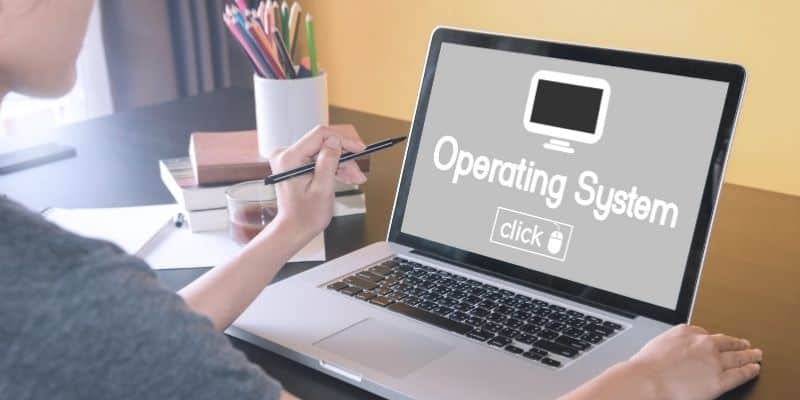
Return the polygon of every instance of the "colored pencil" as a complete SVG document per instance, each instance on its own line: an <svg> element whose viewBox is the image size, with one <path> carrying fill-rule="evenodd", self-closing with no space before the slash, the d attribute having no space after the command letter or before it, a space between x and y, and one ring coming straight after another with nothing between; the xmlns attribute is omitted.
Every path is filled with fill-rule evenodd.
<svg viewBox="0 0 800 400"><path fill-rule="evenodd" d="M285 0L283 0L281 4L280 10L281 22L281 35L284 41L285 48L289 48L289 44L288 40L290 35L289 28L289 9L288 5Z"/></svg>
<svg viewBox="0 0 800 400"><path fill-rule="evenodd" d="M294 79L296 75L293 64L291 60L284 44L284 40L281 35L280 31L276 30L274 33L275 42L275 46L277 49L279 58L281 61L285 71L290 79Z"/></svg>
<svg viewBox="0 0 800 400"><path fill-rule="evenodd" d="M266 60L277 79L286 79L287 77L280 63L276 60L273 52L271 42L257 22L248 22L248 30L255 39L264 54Z"/></svg>
<svg viewBox="0 0 800 400"><path fill-rule="evenodd" d="M306 34L309 53L311 72L312 77L318 75L318 69L316 53L316 45L314 35L313 22L313 18L311 14L306 14Z"/></svg>
<svg viewBox="0 0 800 400"><path fill-rule="evenodd" d="M232 14L237 23L242 36L244 40L252 50L252 52L257 64L262 66L262 70L264 71L263 77L276 79L277 77L276 71L273 71L270 67L266 55L248 29L246 20L238 10L233 9Z"/></svg>
<svg viewBox="0 0 800 400"><path fill-rule="evenodd" d="M286 0L228 0L224 7L223 18L226 27L234 37L252 65L255 73L264 78L277 79L292 79L315 76L320 73L317 58L317 51L312 16L302 12L302 6L296 1L292 1L291 8ZM301 18L305 18L305 31L309 55L303 58L299 66L295 64L300 31ZM254 3L254 8L248 8L248 3Z"/></svg>
<svg viewBox="0 0 800 400"><path fill-rule="evenodd" d="M264 65L259 62L259 58L256 56L255 49L250 46L242 33L239 29L239 26L232 16L226 14L223 18L228 28L248 57L259 75L263 77L269 76Z"/></svg>
<svg viewBox="0 0 800 400"><path fill-rule="evenodd" d="M241 12L245 12L248 9L246 0L236 0L236 3Z"/></svg>
<svg viewBox="0 0 800 400"><path fill-rule="evenodd" d="M289 39L289 43L288 47L291 58L294 60L296 56L297 40L301 17L301 13L302 9L299 3L295 2L292 5L290 12L289 25L291 32Z"/></svg>

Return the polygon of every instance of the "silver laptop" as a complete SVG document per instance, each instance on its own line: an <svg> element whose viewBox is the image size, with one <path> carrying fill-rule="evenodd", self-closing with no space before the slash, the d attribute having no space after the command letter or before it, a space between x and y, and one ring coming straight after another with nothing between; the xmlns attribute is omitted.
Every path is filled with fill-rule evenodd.
<svg viewBox="0 0 800 400"><path fill-rule="evenodd" d="M518 399L553 398L565 393L635 353L642 345L674 324L689 321L746 74L741 66L441 28L432 35L387 240L368 246L268 287L230 328L229 333L384 397L402 399Z"/></svg>

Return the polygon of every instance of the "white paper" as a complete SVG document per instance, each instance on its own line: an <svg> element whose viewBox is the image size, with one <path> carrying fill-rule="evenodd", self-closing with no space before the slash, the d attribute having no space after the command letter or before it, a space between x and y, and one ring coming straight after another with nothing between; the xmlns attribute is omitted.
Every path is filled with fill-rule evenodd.
<svg viewBox="0 0 800 400"><path fill-rule="evenodd" d="M79 209L67 209L57 208L49 209L44 212L45 217L63 228L80 235L113 242L130 254L135 254L143 248L177 213L178 207L174 204L161 205L113 208Z"/></svg>
<svg viewBox="0 0 800 400"><path fill-rule="evenodd" d="M208 267L220 265L230 260L241 251L242 247L231 238L226 230L218 231L192 233L187 226L177 228L171 225L164 228L139 254L153 269L163 269ZM322 233L310 242L293 257L288 261L292 262L311 261L325 261L325 251L324 234Z"/></svg>

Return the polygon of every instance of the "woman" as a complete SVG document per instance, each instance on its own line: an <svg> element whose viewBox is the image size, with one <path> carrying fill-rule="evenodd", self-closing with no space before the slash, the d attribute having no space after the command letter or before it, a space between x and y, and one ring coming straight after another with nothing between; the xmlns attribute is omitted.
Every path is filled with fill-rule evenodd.
<svg viewBox="0 0 800 400"><path fill-rule="evenodd" d="M54 226L9 199L0 198L0 392L0 398L17 399L62 398L73 399L104 398L222 398L285 399L293 397L231 346L221 332L244 310L294 252L325 228L331 219L334 181L362 183L367 179L353 162L337 166L341 151L359 151L365 146L352 127L319 127L270 159L274 170L283 171L316 159L316 173L277 184L279 216L229 263L218 266L176 294L161 287L148 267L140 260L124 254L114 245L73 235ZM681 325L652 340L634 357L611 368L568 395L566 399L641 398L709 399L758 376L762 351L750 348L750 342L720 334L711 335L699 327ZM65 93L75 81L75 63L92 4L91 0L0 0L0 98L9 91L42 96L55 96Z"/></svg>

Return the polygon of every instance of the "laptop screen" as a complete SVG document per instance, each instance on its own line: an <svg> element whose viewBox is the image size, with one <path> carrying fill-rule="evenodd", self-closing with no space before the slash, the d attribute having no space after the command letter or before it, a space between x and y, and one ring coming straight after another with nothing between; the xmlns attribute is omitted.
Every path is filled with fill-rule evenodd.
<svg viewBox="0 0 800 400"><path fill-rule="evenodd" d="M676 307L728 88L725 82L448 43L441 44L402 222L401 232L669 309Z"/></svg>

